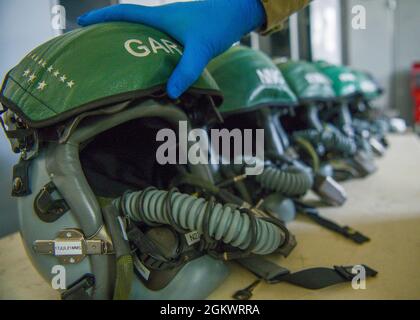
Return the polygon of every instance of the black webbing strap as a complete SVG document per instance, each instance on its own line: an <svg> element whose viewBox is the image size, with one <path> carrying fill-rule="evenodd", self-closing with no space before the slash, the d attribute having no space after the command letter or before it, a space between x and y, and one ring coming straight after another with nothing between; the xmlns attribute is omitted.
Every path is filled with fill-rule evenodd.
<svg viewBox="0 0 420 320"><path fill-rule="evenodd" d="M298 212L303 214L321 226L327 229L342 235L358 244L362 244L371 240L369 238L358 231L348 226L340 226L335 222L321 216L316 208L305 204L299 201L295 201L296 208Z"/></svg>
<svg viewBox="0 0 420 320"><path fill-rule="evenodd" d="M237 260L240 265L254 274L259 278L270 284L276 284L281 282L285 282L308 289L315 290L325 288L334 285L347 282L351 282L355 276L352 272L353 266L335 266L332 268L319 267L307 269L291 274L289 270L261 257L251 257ZM365 265L361 265L365 270L366 277L373 277L377 275L378 272Z"/></svg>
<svg viewBox="0 0 420 320"><path fill-rule="evenodd" d="M61 299L64 300L92 300L92 296L88 292L89 289L93 287L95 283L95 279L93 275L87 274L89 275L86 275L71 286L65 291L61 294Z"/></svg>

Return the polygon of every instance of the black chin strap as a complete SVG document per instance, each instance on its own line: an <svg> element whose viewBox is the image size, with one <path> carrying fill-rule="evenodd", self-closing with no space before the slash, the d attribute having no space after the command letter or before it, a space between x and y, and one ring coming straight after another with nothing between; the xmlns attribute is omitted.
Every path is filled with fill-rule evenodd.
<svg viewBox="0 0 420 320"><path fill-rule="evenodd" d="M295 203L298 212L303 214L321 226L338 234L340 234L358 244L362 244L369 241L371 239L364 235L360 232L348 226L340 226L335 222L321 216L316 208L308 205L296 200Z"/></svg>
<svg viewBox="0 0 420 320"><path fill-rule="evenodd" d="M261 257L255 256L253 257L236 260L240 265L257 276L259 279L271 284L276 284L281 282L285 282L304 288L314 290L320 289L346 282L351 282L356 275L351 272L355 266L335 266L332 268L319 267L307 269L293 273L292 273L287 269L265 259ZM249 300L252 296L252 291L258 282L254 282L252 285L235 293L234 298L240 300ZM366 277L373 277L377 275L378 272L365 265L359 265L364 268Z"/></svg>

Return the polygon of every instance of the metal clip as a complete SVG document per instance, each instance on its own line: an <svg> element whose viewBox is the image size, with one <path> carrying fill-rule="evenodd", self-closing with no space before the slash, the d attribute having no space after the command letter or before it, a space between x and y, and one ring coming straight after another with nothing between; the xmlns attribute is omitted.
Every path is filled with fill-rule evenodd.
<svg viewBox="0 0 420 320"><path fill-rule="evenodd" d="M384 145L377 139L378 138L372 137L369 139L369 143L372 149L375 153L375 154L379 156L383 156L384 155L386 151Z"/></svg>
<svg viewBox="0 0 420 320"><path fill-rule="evenodd" d="M331 177L329 176L318 175L315 177L314 192L320 196L322 200L331 205L336 206L342 206L346 202L347 198L346 192L345 192L344 188Z"/></svg>
<svg viewBox="0 0 420 320"><path fill-rule="evenodd" d="M80 230L74 229L64 229L58 233L57 237L53 240L36 240L33 245L33 248L36 253L44 255L51 255L57 257L61 264L74 264L79 263L88 255L98 255L109 254L113 252L111 243L101 239L85 239L84 235Z"/></svg>
<svg viewBox="0 0 420 320"><path fill-rule="evenodd" d="M361 151L360 151L354 156L353 160L358 171L361 177L365 177L373 173L377 170L377 168L374 162L365 152Z"/></svg>

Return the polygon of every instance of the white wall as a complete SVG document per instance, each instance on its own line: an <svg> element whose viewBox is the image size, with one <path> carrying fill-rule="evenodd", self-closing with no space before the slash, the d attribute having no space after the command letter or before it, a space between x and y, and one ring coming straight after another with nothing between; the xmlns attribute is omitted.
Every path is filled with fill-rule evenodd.
<svg viewBox="0 0 420 320"><path fill-rule="evenodd" d="M346 54L348 64L356 68L372 72L385 89L385 95L378 103L386 107L391 107L391 81L393 70L393 54L394 46L393 42L394 14L392 10L388 7L388 0L342 0L342 4L346 9L346 13L347 23L345 27L347 36L346 43L347 50ZM351 10L354 5L362 5L366 8L367 18L366 30L354 30L351 25L352 14Z"/></svg>
<svg viewBox="0 0 420 320"><path fill-rule="evenodd" d="M317 0L312 2L310 6L311 22L311 47L313 60L325 60L331 63L338 64L342 64L342 37L341 20L341 0Z"/></svg>
<svg viewBox="0 0 420 320"><path fill-rule="evenodd" d="M17 64L28 52L38 45L51 38L54 34L50 26L50 0L38 0L34 1L20 0L0 0L0 78L3 79L7 71ZM9 143L1 129L0 130L0 237L17 229L17 221L16 202L10 195L11 189L12 171L12 167L17 161L18 157L12 153Z"/></svg>
<svg viewBox="0 0 420 320"><path fill-rule="evenodd" d="M411 65L416 61L420 61L420 43L419 39L420 23L420 0L342 0L346 16L351 18L351 7L361 4L367 8L367 30L352 30L349 18L345 26L345 32L347 36L346 51L347 60L351 66L370 71L377 77L386 90L385 96L379 103L396 110L410 123L412 122L412 103L409 86L410 72ZM394 8L391 3L396 4Z"/></svg>

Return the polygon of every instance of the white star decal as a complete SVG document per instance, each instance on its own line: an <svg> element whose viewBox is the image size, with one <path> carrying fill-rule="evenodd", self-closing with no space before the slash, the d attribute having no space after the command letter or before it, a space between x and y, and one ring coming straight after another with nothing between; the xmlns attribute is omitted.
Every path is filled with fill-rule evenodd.
<svg viewBox="0 0 420 320"><path fill-rule="evenodd" d="M51 66L46 70L51 73L53 69L53 66Z"/></svg>
<svg viewBox="0 0 420 320"><path fill-rule="evenodd" d="M38 83L38 85L37 89L43 91L41 90L45 90L44 89L47 85L45 81L41 81L43 82Z"/></svg>
<svg viewBox="0 0 420 320"><path fill-rule="evenodd" d="M24 71L23 76L25 77L29 76L29 75L31 71L32 70L28 69Z"/></svg>
<svg viewBox="0 0 420 320"><path fill-rule="evenodd" d="M62 75L64 76L60 77L60 81L64 83L67 78L66 75Z"/></svg>
<svg viewBox="0 0 420 320"><path fill-rule="evenodd" d="M57 77L58 77L59 73L60 75L59 70L57 70L54 72L54 76Z"/></svg>
<svg viewBox="0 0 420 320"><path fill-rule="evenodd" d="M36 78L35 74L33 72L30 76L28 81L31 82L33 82Z"/></svg>
<svg viewBox="0 0 420 320"><path fill-rule="evenodd" d="M70 88L72 88L75 84L76 83L72 80L68 82L67 81L67 86Z"/></svg>

